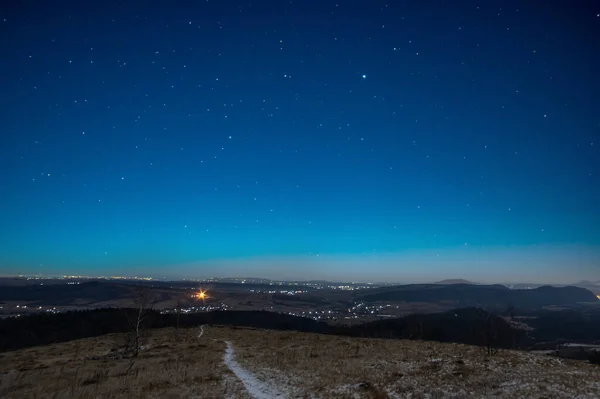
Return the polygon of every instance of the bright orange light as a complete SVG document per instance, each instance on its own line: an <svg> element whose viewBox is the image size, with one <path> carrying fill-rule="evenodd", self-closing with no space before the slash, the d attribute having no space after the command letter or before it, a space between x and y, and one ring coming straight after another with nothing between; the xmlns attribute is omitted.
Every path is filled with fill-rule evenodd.
<svg viewBox="0 0 600 399"><path fill-rule="evenodd" d="M207 293L206 295L207 290L201 290L194 296L199 299L204 300L209 297L208 296Z"/></svg>

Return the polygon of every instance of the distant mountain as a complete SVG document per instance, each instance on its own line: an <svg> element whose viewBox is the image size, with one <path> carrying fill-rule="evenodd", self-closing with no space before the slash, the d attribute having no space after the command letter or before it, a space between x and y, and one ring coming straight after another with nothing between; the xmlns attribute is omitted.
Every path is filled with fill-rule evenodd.
<svg viewBox="0 0 600 399"><path fill-rule="evenodd" d="M454 284L447 285L431 284L429 285L409 285L389 287L375 289L364 292L359 291L355 296L356 300L368 302L388 301L392 302L445 302L460 307L476 306L494 308L505 308L510 305L518 307L535 308L554 305L574 305L584 302L593 302L597 301L595 294L587 289L572 286L562 287L543 286L535 289L510 289L502 285L488 285Z"/></svg>
<svg viewBox="0 0 600 399"><path fill-rule="evenodd" d="M446 279L434 283L434 284L443 285L466 284L474 285L478 283L476 283L463 279Z"/></svg>
<svg viewBox="0 0 600 399"><path fill-rule="evenodd" d="M562 287L573 286L583 288L592 291L593 293L600 294L600 281L595 281L584 280L571 284L546 284L526 283L506 284L506 286L512 289L533 289L538 288L543 286Z"/></svg>
<svg viewBox="0 0 600 399"><path fill-rule="evenodd" d="M600 284L599 284L595 282L587 281L582 281L575 284L574 285L574 286L586 289L592 292L597 295L600 294Z"/></svg>

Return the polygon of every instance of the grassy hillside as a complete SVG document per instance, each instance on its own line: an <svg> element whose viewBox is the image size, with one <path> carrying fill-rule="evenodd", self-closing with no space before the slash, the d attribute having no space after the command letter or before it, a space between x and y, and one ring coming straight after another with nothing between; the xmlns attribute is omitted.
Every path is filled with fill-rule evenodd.
<svg viewBox="0 0 600 399"><path fill-rule="evenodd" d="M419 341L353 338L309 333L271 331L243 328L207 326L201 338L198 328L150 330L139 357L132 363L130 359L121 357L118 350L126 340L123 334L114 334L0 354L0 398L44 397L67 398L166 398L173 397L222 398L226 397L249 398L248 389L224 362L227 345L235 349L236 362L248 373L257 377L255 382L268 384L286 397L345 398L401 398L410 394L412 398L481 397L591 398L600 396L600 368L581 362L574 362L521 352L504 350L489 358L479 347Z"/></svg>

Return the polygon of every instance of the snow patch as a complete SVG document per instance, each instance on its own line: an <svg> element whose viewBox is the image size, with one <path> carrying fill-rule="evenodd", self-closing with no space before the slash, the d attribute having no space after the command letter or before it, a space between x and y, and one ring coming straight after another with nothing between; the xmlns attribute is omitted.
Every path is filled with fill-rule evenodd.
<svg viewBox="0 0 600 399"><path fill-rule="evenodd" d="M261 381L249 371L244 368L235 360L234 349L232 343L229 341L225 341L226 347L224 361L226 365L236 376L242 383L250 395L255 399L282 399L289 396L281 392L281 390L273 387L265 382Z"/></svg>

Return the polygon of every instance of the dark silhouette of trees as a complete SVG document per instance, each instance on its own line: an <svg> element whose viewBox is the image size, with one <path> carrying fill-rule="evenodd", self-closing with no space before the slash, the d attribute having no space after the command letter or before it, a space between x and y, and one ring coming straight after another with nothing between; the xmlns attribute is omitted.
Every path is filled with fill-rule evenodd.
<svg viewBox="0 0 600 399"><path fill-rule="evenodd" d="M591 351L588 357L589 362L596 365L600 366L600 351L596 351Z"/></svg>
<svg viewBox="0 0 600 399"><path fill-rule="evenodd" d="M0 320L0 352L114 333L124 333L132 339L127 347L139 350L147 329L179 326L179 328L196 327L202 324L229 325L279 330L290 330L359 337L378 337L392 339L417 339L478 345L491 355L497 352L498 348L532 347L536 342L560 340L587 341L597 340L600 335L600 314L586 318L573 311L538 311L538 318L527 319L527 323L536 330L528 336L525 331L513 329L508 321L480 308L465 308L443 313L412 315L395 319L388 319L355 325L330 325L310 319L264 311L220 311L196 313L159 313L143 300L138 302L136 308L124 309L103 309L65 312L56 314L42 313ZM122 341L117 344L123 349Z"/></svg>
<svg viewBox="0 0 600 399"><path fill-rule="evenodd" d="M507 306L507 311L506 309L507 315L510 319L513 319L515 316L515 306L513 303L509 303Z"/></svg>
<svg viewBox="0 0 600 399"><path fill-rule="evenodd" d="M498 324L500 319L487 310L478 307L478 314L480 323L479 328L479 334L481 334L484 351L489 356L495 355L499 350L499 345L498 338L499 340Z"/></svg>

